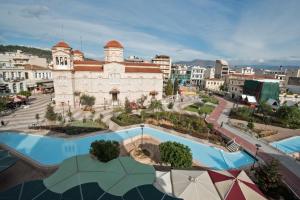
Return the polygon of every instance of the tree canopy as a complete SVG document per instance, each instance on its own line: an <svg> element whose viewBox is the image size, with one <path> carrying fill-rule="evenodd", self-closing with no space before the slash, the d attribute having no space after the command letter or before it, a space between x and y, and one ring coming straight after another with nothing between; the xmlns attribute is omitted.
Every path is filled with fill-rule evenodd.
<svg viewBox="0 0 300 200"><path fill-rule="evenodd" d="M117 141L109 140L111 141L99 140L95 140L91 145L90 149L90 153L97 157L98 160L102 162L107 162L118 157L120 153L120 149L119 144Z"/></svg>
<svg viewBox="0 0 300 200"><path fill-rule="evenodd" d="M165 87L165 93L168 97L169 96L173 94L173 84L170 79L169 81L168 79L167 85Z"/></svg>
<svg viewBox="0 0 300 200"><path fill-rule="evenodd" d="M31 92L29 91L22 91L17 94L22 95L27 97L27 98L31 96Z"/></svg>
<svg viewBox="0 0 300 200"><path fill-rule="evenodd" d="M48 104L45 116L46 119L50 121L55 121L57 119L57 115L54 111L53 105L52 107L51 104Z"/></svg>
<svg viewBox="0 0 300 200"><path fill-rule="evenodd" d="M81 105L83 105L87 107L92 107L95 103L95 98L94 96L90 96L85 94L81 96L80 99Z"/></svg>
<svg viewBox="0 0 300 200"><path fill-rule="evenodd" d="M176 78L174 82L174 89L173 94L177 94L177 93L179 89L179 82L177 78Z"/></svg>
<svg viewBox="0 0 300 200"><path fill-rule="evenodd" d="M278 170L278 161L276 160L272 160L271 162L261 166L257 168L255 172L255 176L257 181L258 186L265 192L268 192L269 190L278 188L281 183L281 176Z"/></svg>
<svg viewBox="0 0 300 200"><path fill-rule="evenodd" d="M192 166L192 154L190 148L187 146L176 142L172 142L168 141L168 142L161 143L159 146L160 155L161 159L163 162L171 164L172 167L179 168L188 168Z"/></svg>
<svg viewBox="0 0 300 200"><path fill-rule="evenodd" d="M130 102L126 96L125 101L125 107L124 105L125 109L125 113L127 113L127 114L132 112L132 108L131 107Z"/></svg>

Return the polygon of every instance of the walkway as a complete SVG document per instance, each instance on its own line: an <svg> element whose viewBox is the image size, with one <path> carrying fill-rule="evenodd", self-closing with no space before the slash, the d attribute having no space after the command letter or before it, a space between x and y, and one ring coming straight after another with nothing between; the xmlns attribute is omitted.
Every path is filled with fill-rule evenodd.
<svg viewBox="0 0 300 200"><path fill-rule="evenodd" d="M227 123L228 117L229 112L232 107L232 103L225 100L221 98L217 97L219 100L219 104L217 107L206 120L210 123L213 123L216 130L217 131L230 138L233 139L244 148L253 154L255 154L256 150L255 144L259 144L262 146L258 152L258 156L265 161L269 161L274 158L280 161L280 171L282 175L284 180L295 193L300 197L300 166L295 160L260 140L254 137L235 128L233 128L225 124ZM223 126L221 129L220 125L223 121Z"/></svg>
<svg viewBox="0 0 300 200"><path fill-rule="evenodd" d="M41 122L44 117L46 110L47 105L51 102L50 101L51 96L49 95L44 94L42 95L35 95L30 97L29 101L30 103L29 108L23 109L20 108L11 114L7 116L1 117L1 120L3 120L7 123L8 122L7 126L1 127L0 126L0 130L23 130L28 128L28 126L32 124L37 122L36 117L35 119L36 114L39 114L40 120Z"/></svg>

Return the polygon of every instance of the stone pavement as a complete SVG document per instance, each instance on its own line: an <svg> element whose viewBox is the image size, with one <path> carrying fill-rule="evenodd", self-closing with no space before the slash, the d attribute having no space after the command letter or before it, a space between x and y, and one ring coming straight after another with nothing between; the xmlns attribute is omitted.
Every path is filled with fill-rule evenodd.
<svg viewBox="0 0 300 200"><path fill-rule="evenodd" d="M244 133L240 130L231 127L226 124L228 117L229 112L232 107L232 103L225 100L221 98L217 97L219 100L219 104L216 108L206 120L210 123L213 123L215 130L219 132L229 138L233 139L245 149L253 154L257 153L256 152L256 148L255 144L259 144L262 146L258 153L259 158L265 161L269 161L274 158L278 160L280 164L279 168L284 180L287 184L294 192L300 198L300 166L295 160L281 152L264 142L246 133ZM223 125L221 128L220 125L223 121Z"/></svg>
<svg viewBox="0 0 300 200"><path fill-rule="evenodd" d="M38 95L34 95L30 97L29 101L30 103L29 108L24 109L20 108L15 111L9 115L1 117L1 120L4 120L7 125L3 127L0 127L0 130L23 130L28 128L28 126L38 121L35 119L35 115L38 114L40 118L39 123L43 120L46 110L47 105L52 101L50 101L51 95L47 94L40 94Z"/></svg>

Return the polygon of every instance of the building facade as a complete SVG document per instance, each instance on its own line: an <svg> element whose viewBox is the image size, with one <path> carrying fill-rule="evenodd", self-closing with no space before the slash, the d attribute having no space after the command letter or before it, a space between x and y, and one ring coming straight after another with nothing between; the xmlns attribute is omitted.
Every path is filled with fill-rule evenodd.
<svg viewBox="0 0 300 200"><path fill-rule="evenodd" d="M142 63L124 62L123 54L124 48L118 41L112 40L107 43L104 47L104 61L90 61L84 60L84 56L77 60L74 60L74 56L72 48L66 42L59 42L52 48L53 64L53 73L56 105L68 105L72 107L80 107L80 95L86 94L95 97L95 106L123 105L127 97L131 101L135 101L143 96L147 96L147 100L148 104L153 98L160 100L162 98L163 86L163 74L160 69L160 65L149 63Z"/></svg>
<svg viewBox="0 0 300 200"><path fill-rule="evenodd" d="M207 79L211 79L215 78L215 68L210 66L211 67L206 67L206 69L204 73L204 78Z"/></svg>
<svg viewBox="0 0 300 200"><path fill-rule="evenodd" d="M205 71L206 71L206 68L199 66L192 66L190 70L191 72L190 83L195 86L199 86L203 84Z"/></svg>
<svg viewBox="0 0 300 200"><path fill-rule="evenodd" d="M215 67L215 78L222 78L229 74L229 66L227 61L223 60L216 60Z"/></svg>
<svg viewBox="0 0 300 200"><path fill-rule="evenodd" d="M160 65L160 68L163 74L163 80L164 84L166 84L170 78L171 72L171 70L172 62L170 57L166 55L157 55L152 59L152 63L159 65Z"/></svg>
<svg viewBox="0 0 300 200"><path fill-rule="evenodd" d="M17 52L7 52L3 54L0 54L0 82L3 88L9 88L4 92L9 93L19 93L20 91L24 91L28 90L33 91L37 91L42 88L37 85L41 86L43 82L52 82L52 74L51 70L48 66L47 60L44 58L42 58L28 54L23 53L18 49Z"/></svg>
<svg viewBox="0 0 300 200"><path fill-rule="evenodd" d="M220 87L224 84L224 80L220 79L205 79L204 84L204 89L211 91L220 91Z"/></svg>

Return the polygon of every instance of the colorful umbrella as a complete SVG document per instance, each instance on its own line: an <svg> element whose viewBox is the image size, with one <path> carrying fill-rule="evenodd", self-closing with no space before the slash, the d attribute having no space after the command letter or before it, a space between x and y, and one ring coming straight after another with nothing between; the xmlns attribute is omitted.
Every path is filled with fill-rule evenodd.
<svg viewBox="0 0 300 200"><path fill-rule="evenodd" d="M213 170L208 170L209 176L210 174L211 179L218 191L220 196L224 200L266 200L266 199L262 193L258 188L247 175L244 171L240 170L217 171Z"/></svg>

